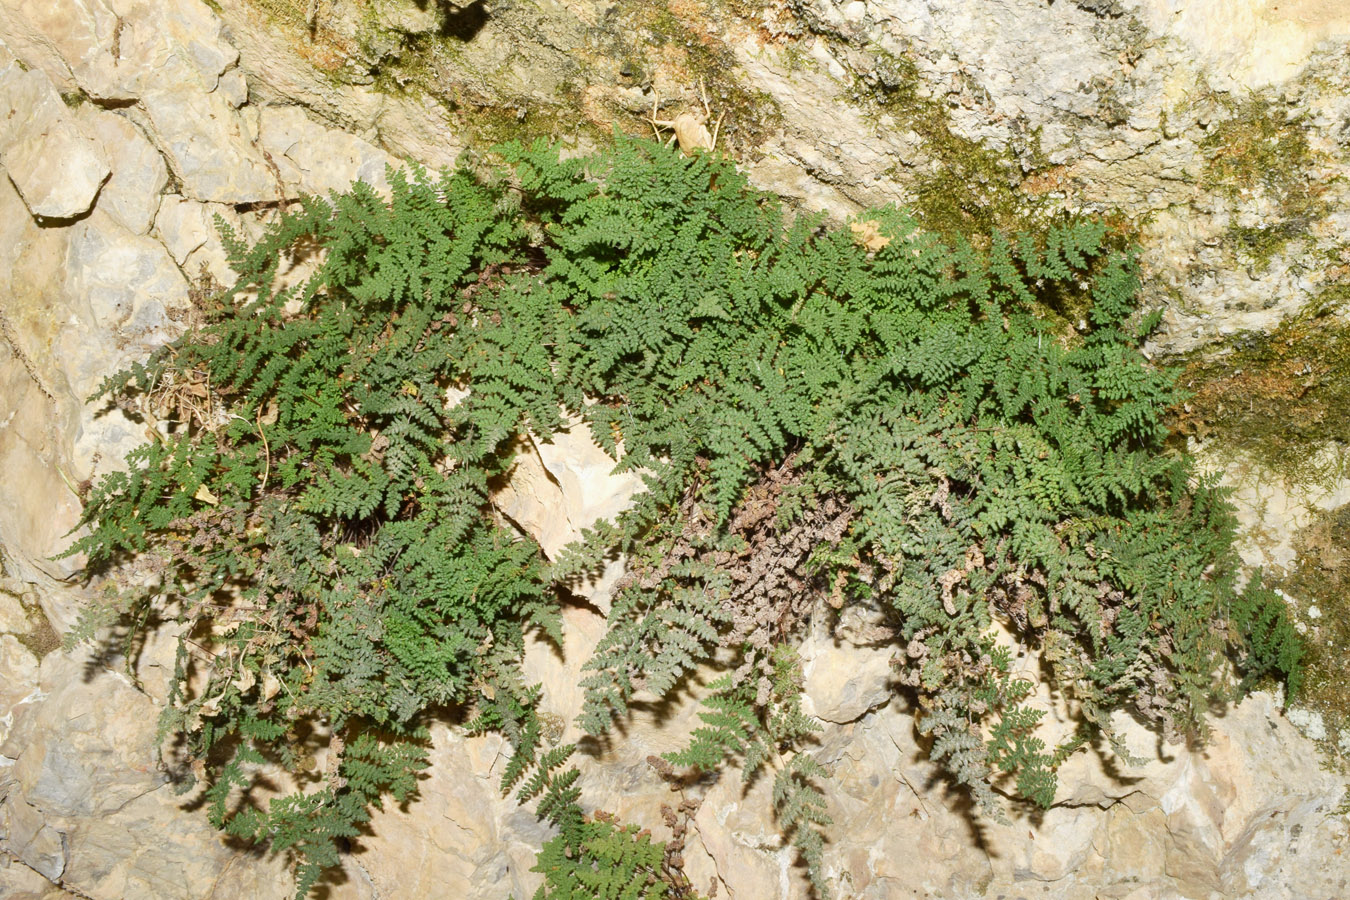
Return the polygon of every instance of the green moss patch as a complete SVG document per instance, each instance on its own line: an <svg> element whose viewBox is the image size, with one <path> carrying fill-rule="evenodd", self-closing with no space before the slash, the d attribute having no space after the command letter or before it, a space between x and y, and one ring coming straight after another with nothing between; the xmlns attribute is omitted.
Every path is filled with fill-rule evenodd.
<svg viewBox="0 0 1350 900"><path fill-rule="evenodd" d="M1235 212L1241 201L1263 195L1275 204L1275 215L1257 225L1232 224L1225 235L1225 244L1239 257L1264 270L1289 242L1300 238L1330 210L1323 198L1327 184L1313 176L1312 168L1318 160L1309 145L1307 125L1303 117L1290 114L1265 97L1256 96L1240 104L1228 104L1232 116L1214 126L1199 146L1206 159L1200 182L1203 188L1224 194Z"/></svg>
<svg viewBox="0 0 1350 900"><path fill-rule="evenodd" d="M1342 731L1350 728L1350 679L1346 678L1345 656L1350 646L1350 504L1320 515L1299 533L1295 541L1297 561L1280 584L1296 614L1301 630L1306 628L1305 672L1302 690L1296 699L1298 706L1321 715L1325 728L1328 749L1343 760L1350 758L1350 752L1337 741Z"/></svg>
<svg viewBox="0 0 1350 900"><path fill-rule="evenodd" d="M1350 298L1350 288L1340 287L1324 292L1306 312L1283 323L1273 333L1245 333L1230 339L1220 354L1194 358L1187 363L1179 384L1192 396L1175 411L1175 431L1202 439L1213 437L1217 446L1250 458L1268 470L1280 473L1291 484L1324 484L1345 475L1350 447L1350 327L1332 314Z"/></svg>
<svg viewBox="0 0 1350 900"><path fill-rule="evenodd" d="M947 109L940 99L924 93L921 74L913 57L873 48L874 68L854 84L852 99L894 119L898 128L911 130L920 136L934 162L916 177L914 209L924 227L949 239L992 234L995 230L1011 233L1055 220L1060 207L1035 186L1039 183L1032 177L1052 170L1040 149L1038 132L1029 133L1020 148L993 149L953 131ZM1028 190L1022 189L1025 181L1033 182ZM1024 171L1023 162L1029 163L1030 172Z"/></svg>

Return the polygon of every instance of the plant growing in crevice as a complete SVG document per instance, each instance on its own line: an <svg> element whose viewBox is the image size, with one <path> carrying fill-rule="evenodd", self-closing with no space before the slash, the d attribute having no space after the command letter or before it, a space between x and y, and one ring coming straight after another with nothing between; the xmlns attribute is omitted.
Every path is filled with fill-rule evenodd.
<svg viewBox="0 0 1350 900"><path fill-rule="evenodd" d="M1161 415L1177 398L1171 374L1150 367L1137 350L1157 319L1137 315L1134 258L1110 251L1104 225L1079 220L1033 236L944 243L899 209L879 209L834 232L807 216L792 221L727 161L618 137L613 150L574 160L543 144L500 148L511 175L392 173L388 199L363 184L327 201L309 197L250 247L224 232L240 280L197 329L104 387L125 405L170 386L201 386L200 402L177 405L151 442L90 491L79 551L121 591L83 630L120 613L143 630L147 611L183 624L175 684L162 726L181 738L184 780L206 778L213 819L232 833L296 854L303 895L385 798L412 799L432 719L461 713L472 730L500 730L515 748L501 783L559 831L540 856L544 896L662 896L661 844L583 807L571 745L549 746L519 663L528 629L560 639L553 582L563 583L620 551L632 561L587 674L582 727L604 735L642 691L666 697L719 650L732 660L691 747L671 760L703 769L739 757L746 773L774 769L773 805L822 895L827 810L791 647L814 611L866 599L888 612L902 653L899 677L921 700L936 759L996 815L990 779L1008 776L1041 805L1053 798L1055 768L1072 746L1046 750L991 634L994 616L1041 654L1090 735L1113 736L1110 712L1130 707L1175 733L1200 733L1207 709L1233 694L1225 663L1291 676L1298 660L1280 601L1255 580L1241 593L1231 510L1185 456L1165 453ZM546 440L566 414L580 416L622 469L643 470L647 489L617 521L600 523L555 567L493 514L491 490L525 431ZM1057 330L1038 315L1045 291L1078 290L1092 301L1078 331ZM294 773L295 790L262 806L250 789L262 759ZM309 280L279 288L278 265L302 246L322 253ZM311 741L326 742L322 772L303 775Z"/></svg>

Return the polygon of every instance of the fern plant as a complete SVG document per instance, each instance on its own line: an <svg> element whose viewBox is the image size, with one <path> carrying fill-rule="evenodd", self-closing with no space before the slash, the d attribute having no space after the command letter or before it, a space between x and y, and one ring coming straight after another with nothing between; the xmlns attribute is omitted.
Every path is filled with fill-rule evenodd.
<svg viewBox="0 0 1350 900"><path fill-rule="evenodd" d="M1082 739L1111 734L1111 711L1130 707L1173 733L1202 733L1206 710L1266 676L1297 680L1300 644L1277 597L1241 571L1226 496L1165 444L1161 413L1181 398L1170 373L1150 366L1138 350L1158 318L1137 311L1138 266L1098 222L1069 220L1041 235L993 236L984 251L941 242L899 209L874 210L835 231L809 215L792 218L725 160L618 137L612 150L566 161L548 145L500 147L505 171L391 174L388 199L362 184L329 199L307 198L250 246L221 226L238 282L202 311L205 324L105 385L100 396L144 418L156 437L91 490L75 552L111 587L109 603L89 611L81 635L116 621L132 643L165 617L182 624L176 678L161 726L176 737L183 785L205 778L211 818L230 832L296 855L302 896L385 796L412 797L432 716L463 711L472 730L500 730L514 746L502 783L559 832L541 858L546 896L661 896L652 861L657 844L584 808L569 746L549 748L518 663L530 628L560 639L553 588L620 552L632 560L586 678L582 727L600 735L643 693L668 696L717 652L733 661L690 748L671 761L708 769L737 759L749 775L772 768L774 807L822 896L825 810L790 649L812 614L864 599L886 611L897 638L899 681L919 699L933 756L995 816L994 781L1010 780L1033 802L1052 803L1055 769ZM622 469L643 471L647 489L627 513L594 529L550 569L533 542L500 523L490 500L520 434L548 438L567 415L580 416ZM1045 660L1085 727L1068 745L1046 748L991 629L995 618ZM263 766L288 770L294 790L263 805L252 789ZM284 287L278 272L309 256L312 276ZM1089 310L1074 331L1055 327L1065 309Z"/></svg>
<svg viewBox="0 0 1350 900"><path fill-rule="evenodd" d="M774 773L771 795L777 819L800 853L815 892L822 898L830 896L823 865L824 838L822 828L833 822L826 811L826 800L817 782L826 773L802 745L821 727L801 710L801 686L800 663L793 649L781 643L770 653L768 683L728 675L710 684L711 694L702 702L708 711L698 713L704 725L694 731L688 748L664 755L666 762L713 773L730 758L741 757L743 778L748 785L767 767ZM795 747L798 751L785 758L782 754Z"/></svg>

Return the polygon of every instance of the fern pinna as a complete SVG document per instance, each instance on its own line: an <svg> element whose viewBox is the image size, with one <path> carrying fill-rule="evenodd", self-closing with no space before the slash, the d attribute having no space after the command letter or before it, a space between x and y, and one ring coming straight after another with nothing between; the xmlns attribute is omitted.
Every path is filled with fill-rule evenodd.
<svg viewBox="0 0 1350 900"><path fill-rule="evenodd" d="M618 551L631 560L587 675L582 727L604 733L640 693L668 695L717 652L732 662L681 765L774 772L774 807L822 897L829 889L823 851L828 815L790 646L820 609L865 600L887 612L899 647L897 681L918 699L934 757L996 817L995 784L1048 805L1058 764L1095 733L1112 740L1110 712L1130 707L1174 733L1200 732L1207 707L1232 694L1228 658L1246 686L1273 674L1296 682L1300 648L1278 598L1239 570L1232 514L1221 492L1164 442L1161 413L1180 398L1170 375L1147 364L1138 348L1157 320L1136 312L1137 266L1098 223L1069 220L1040 236L997 236L949 247L897 209L874 210L837 230L808 215L792 217L724 160L619 137L611 150L573 160L544 145L499 147L509 171L393 174L387 199L366 186L290 209L252 246L223 230L239 281L202 313L205 324L105 386L103 397L147 418L155 438L92 490L77 551L121 593L87 615L81 634L113 622L132 643L165 617L181 623L178 673L162 727L178 736L184 780L206 776L211 818L231 832L296 854L303 896L384 798L413 794L429 717L470 708L472 729L500 729L516 749L503 783L559 831L540 856L544 896L662 896L658 843L582 806L571 746L547 748L519 662L527 629L559 635L552 588ZM648 490L549 569L532 541L499 522L490 495L522 433L547 440L566 414L580 416L623 468L643 470ZM994 621L1044 658L1084 725L1065 746L1046 748L994 631ZM292 772L294 792L260 804L251 786L264 765ZM306 264L314 273L286 287L282 271Z"/></svg>

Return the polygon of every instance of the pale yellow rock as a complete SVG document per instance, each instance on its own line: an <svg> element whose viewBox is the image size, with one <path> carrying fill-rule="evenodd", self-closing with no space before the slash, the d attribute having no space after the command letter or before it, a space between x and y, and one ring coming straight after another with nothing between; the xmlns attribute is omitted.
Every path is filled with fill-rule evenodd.
<svg viewBox="0 0 1350 900"><path fill-rule="evenodd" d="M582 538L582 532L602 520L613 521L645 487L638 472L613 473L616 463L593 440L586 425L575 421L546 441L531 435L519 443L516 461L508 481L495 497L496 507L539 543L546 557L554 561L565 546ZM614 587L623 574L623 560L609 560L597 577L586 578L568 588L597 606L602 612L607 611Z"/></svg>
<svg viewBox="0 0 1350 900"><path fill-rule="evenodd" d="M801 871L795 866L792 851L783 847L782 837L774 821L770 799L771 778L759 778L748 791L743 790L741 780L734 771L722 777L707 792L695 821L701 841L715 863L717 874L728 896L734 900L784 900L806 896L806 887Z"/></svg>
<svg viewBox="0 0 1350 900"><path fill-rule="evenodd" d="M238 69L234 69L221 76L217 89L227 100L231 106L237 109L247 103L249 98L249 93L246 79L243 73Z"/></svg>
<svg viewBox="0 0 1350 900"><path fill-rule="evenodd" d="M122 77L118 70L120 59L113 54L114 39L119 30L118 15L105 0L54 0L11 0L0 5L0 29L10 50L30 67L42 71L61 91L86 90L95 97L118 101L132 99L134 95L121 86Z"/></svg>
<svg viewBox="0 0 1350 900"><path fill-rule="evenodd" d="M436 4L416 4L399 2L399 0L376 0L373 4L375 17L380 27L414 35L430 33L441 27L445 15L444 8Z"/></svg>
<svg viewBox="0 0 1350 900"><path fill-rule="evenodd" d="M0 894L10 900L68 900L68 895L35 871L17 860L0 857Z"/></svg>
<svg viewBox="0 0 1350 900"><path fill-rule="evenodd" d="M0 68L0 161L33 215L45 219L70 219L87 213L111 172L110 163L102 145L84 132L63 103L56 89L44 74L36 70L22 71L15 62Z"/></svg>
<svg viewBox="0 0 1350 900"><path fill-rule="evenodd" d="M1106 844L1101 850L1108 876L1112 881L1151 882L1164 875L1167 862L1167 816L1157 807L1138 813L1122 804L1111 807L1107 814L1104 832Z"/></svg>
<svg viewBox="0 0 1350 900"><path fill-rule="evenodd" d="M347 131L382 147L397 157L417 160L433 172L443 166L453 166L466 144L456 129L451 116L435 98L426 95L394 96L366 85L335 83L334 79L296 54L287 34L256 14L256 7L243 0L225 0L219 5L241 56L240 67L256 87L269 96L279 97L304 106L326 122L341 123ZM399 3L399 7L410 7L416 4Z"/></svg>
<svg viewBox="0 0 1350 900"><path fill-rule="evenodd" d="M182 87L182 82L167 72L162 87L147 88L140 98L149 126L173 173L181 182L184 195L196 200L232 204L240 204L280 199L281 188L260 149L255 147L245 132L243 122L225 95L217 93L205 94ZM186 68L180 62L175 68Z"/></svg>
<svg viewBox="0 0 1350 900"><path fill-rule="evenodd" d="M88 310L86 345L101 345L102 353L64 358L68 381L79 397L91 396L102 379L180 333L182 314L188 305L188 283L162 244L150 237L133 234L110 217L99 212L71 228L63 289L69 298L66 306L76 312Z"/></svg>
<svg viewBox="0 0 1350 900"><path fill-rule="evenodd" d="M1287 80L1304 68L1312 50L1326 41L1350 36L1350 8L1341 0L1185 0L1134 0L1128 5L1136 8L1141 20L1155 30L1183 41L1189 52L1219 74L1246 87L1258 87Z"/></svg>
<svg viewBox="0 0 1350 900"><path fill-rule="evenodd" d="M168 182L168 173L163 158L142 133L126 116L85 103L78 110L79 119L86 132L100 141L109 159L112 175L99 193L99 208L109 214L121 225L136 234L144 234L150 230L160 203L160 195Z"/></svg>
<svg viewBox="0 0 1350 900"><path fill-rule="evenodd" d="M12 634L2 634L0 638L0 743L6 739L15 707L33 697L38 685L38 661L31 651Z"/></svg>
<svg viewBox="0 0 1350 900"><path fill-rule="evenodd" d="M61 833L46 823L40 811L19 798L11 799L7 796L0 806L0 849L6 857L11 857L51 882L59 880L65 871L67 860ZM4 786L11 787L6 777Z"/></svg>
<svg viewBox="0 0 1350 900"><path fill-rule="evenodd" d="M260 111L259 143L279 170L288 195L307 193L325 197L331 192L346 192L356 180L364 181L386 196L390 190L385 167L400 164L397 160L358 137L313 122L298 106L266 106Z"/></svg>
<svg viewBox="0 0 1350 900"><path fill-rule="evenodd" d="M535 842L535 848L549 837L547 831L528 811L501 797L497 781L511 750L497 734L471 738L438 725L432 732L431 766L419 789L419 799L404 810L390 804L372 820L373 836L361 840L361 850L355 857L382 900L413 900L436 896L449 885L455 885L455 895L466 900L495 900L511 893L518 897L531 897L540 877L527 871L534 863L520 864L527 856L512 851Z"/></svg>
<svg viewBox="0 0 1350 900"><path fill-rule="evenodd" d="M246 239L255 239L261 229L258 217L240 215L229 204L207 203L187 199L178 194L168 194L163 197L155 222L154 234L165 246L184 273L195 284L204 271L218 284L228 287L237 277L229 266L227 254L220 238L215 220L218 215L240 236Z"/></svg>
<svg viewBox="0 0 1350 900"><path fill-rule="evenodd" d="M1244 562L1251 566L1269 566L1292 567L1295 561L1294 539L1300 530L1310 525L1319 514L1350 503L1350 477L1321 484L1291 484L1278 473L1268 471L1255 462L1233 457L1231 451L1219 446L1208 446L1191 441L1190 446L1206 470L1220 475L1224 486L1232 489L1231 500L1237 512L1240 530L1247 538L1241 549ZM1340 447L1327 447L1329 453L1340 453Z"/></svg>
<svg viewBox="0 0 1350 900"><path fill-rule="evenodd" d="M64 535L78 522L80 511L78 500L63 481L58 465L62 438L51 417L49 402L23 362L16 357L8 344L0 340L0 462L10 489L0 492L0 543L5 549L7 572L25 581L42 582L69 577L78 567L78 561L52 559L68 544ZM71 626L76 611L60 591L42 591L38 593L43 609L58 629Z"/></svg>
<svg viewBox="0 0 1350 900"><path fill-rule="evenodd" d="M31 627L27 614L18 598L5 590L0 588L0 634L24 635L31 631Z"/></svg>
<svg viewBox="0 0 1350 900"><path fill-rule="evenodd" d="M893 648L859 647L836 639L823 631L809 635L800 648L805 695L804 712L824 720L841 724L855 720L892 700L897 686L892 660Z"/></svg>
<svg viewBox="0 0 1350 900"><path fill-rule="evenodd" d="M213 234L213 224L211 220L212 205L186 199L176 193L163 196L155 223L155 235L169 251L175 263L183 267L190 254L207 244Z"/></svg>
<svg viewBox="0 0 1350 900"><path fill-rule="evenodd" d="M0 777L7 786L0 801L0 821L8 817L9 829L0 828L0 852L8 851L49 878L58 878L94 900L122 900L126 898L188 898L281 900L294 892L286 860L243 853L223 843L218 832L199 816L184 813L185 798L173 794L160 768L156 733L157 710L149 698L135 690L124 677L101 668L84 653L72 656L57 652L44 658L40 674L44 702L19 707L12 732L0 752L14 762Z"/></svg>
<svg viewBox="0 0 1350 900"><path fill-rule="evenodd" d="M40 68L63 90L82 89L95 98L116 101L131 100L167 78L185 79L182 85L212 91L220 74L238 59L238 52L221 37L221 23L204 3L144 0L10 0L0 11L0 22L14 52L30 66ZM183 63L183 69L173 68L174 60Z"/></svg>

